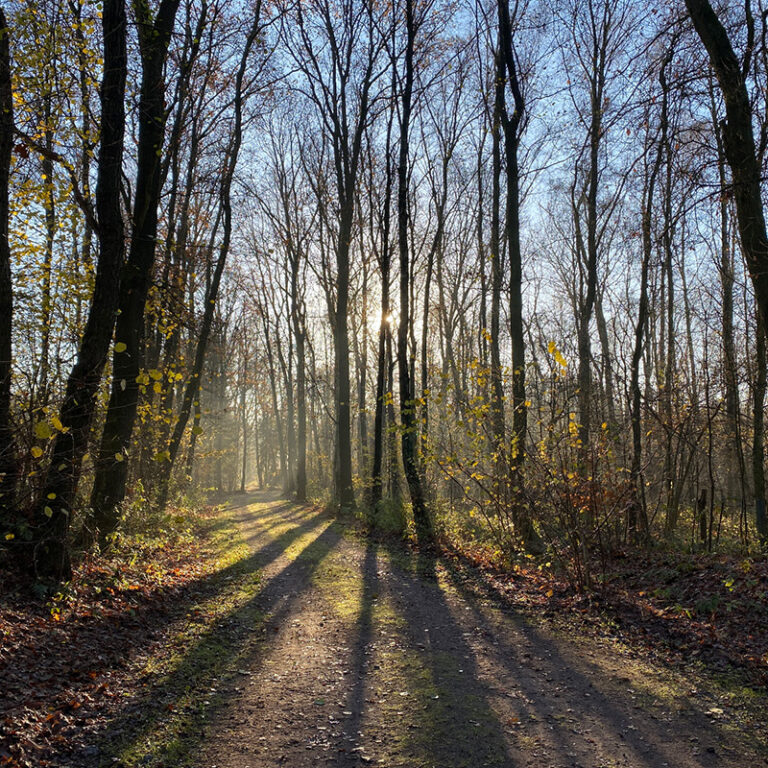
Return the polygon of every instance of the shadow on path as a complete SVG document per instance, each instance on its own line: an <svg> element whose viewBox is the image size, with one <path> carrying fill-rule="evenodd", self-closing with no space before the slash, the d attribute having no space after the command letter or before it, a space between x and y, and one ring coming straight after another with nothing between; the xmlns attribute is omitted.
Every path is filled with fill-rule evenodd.
<svg viewBox="0 0 768 768"><path fill-rule="evenodd" d="M539 737L542 745L565 756L574 755L574 735L585 736L588 743L602 746L606 752L613 751L633 768L675 767L682 765L721 766L718 747L728 741L728 734L718 723L700 713L689 713L689 718L681 721L678 714L663 722L657 714L641 707L627 677L614 677L604 668L585 657L584 649L540 631L526 618L500 601L498 596L480 585L483 597L471 590L453 568L442 568L459 599L458 605L468 616L494 674L493 684L501 694L518 691L519 720L540 722ZM652 704L664 708L670 702L656 696ZM681 758L681 738L687 741ZM703 752L695 748L700 740ZM483 600L490 605L490 610L482 605Z"/></svg>
<svg viewBox="0 0 768 768"><path fill-rule="evenodd" d="M215 702L211 688L223 678L235 673L247 661L253 663L251 656L268 631L283 622L302 593L297 584L309 587L312 574L342 538L339 529L319 513L305 508L302 514L293 516L299 523L264 545L250 556L217 573L209 580L211 589L207 599L215 604L220 595L224 596L228 582L236 577L252 578L255 593L244 602L225 611L213 626L205 628L170 669L159 680L149 683L146 694L126 705L122 713L112 724L101 746L104 755L98 765L175 765L198 750L204 721L215 717L216 711L226 702ZM310 541L263 585L256 583L257 574L283 555L287 547L303 538L309 537ZM243 514L245 531L253 541L259 540L259 531L248 532L247 525L260 517L257 510ZM270 517L291 509L294 505L286 504L271 512ZM158 753L157 744L161 744L164 754ZM163 739L155 738L162 731Z"/></svg>
<svg viewBox="0 0 768 768"><path fill-rule="evenodd" d="M207 740L203 724L231 733L215 743L213 764L267 768L284 764L297 768L325 763L336 768L357 768L372 762L393 768L592 768L599 765L633 768L706 768L739 763L721 761L720 746L729 737L719 725L699 713L686 719L674 713L666 723L637 701L623 679L609 670L624 663L618 655L603 666L584 657L583 648L537 627L490 592L477 591L450 566L428 555L410 552L400 544L369 539L361 542L343 536L342 523L321 512L254 493L248 503L235 508L240 531L254 553L211 579L210 602L225 596L229 579L251 579L252 589L235 605L225 605L217 622L201 631L168 672L128 707L114 725L113 733L129 733L110 755L119 755L125 765L186 766ZM131 721L141 711L144 725L137 731ZM256 706L271 706L274 711L252 712ZM280 683L271 682L264 669L274 672ZM283 635L273 634L292 622ZM170 725L161 724L171 711Z"/></svg>

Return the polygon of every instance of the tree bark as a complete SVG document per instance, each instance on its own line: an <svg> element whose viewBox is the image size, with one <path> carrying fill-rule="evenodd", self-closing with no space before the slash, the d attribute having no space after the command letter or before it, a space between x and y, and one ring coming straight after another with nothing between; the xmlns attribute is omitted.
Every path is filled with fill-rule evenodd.
<svg viewBox="0 0 768 768"><path fill-rule="evenodd" d="M509 255L509 319L512 348L512 430L508 460L512 493L514 497L512 511L516 532L527 550L541 551L542 543L532 524L524 499L524 476L522 470L526 457L528 408L526 393L526 367L522 293L522 257L520 235L520 195L519 148L525 104L519 79L513 43L513 33L508 0L498 0L499 26L499 46L505 80L513 95L513 111L509 115L505 99L501 103L499 112L504 135L506 162L506 187L505 226Z"/></svg>
<svg viewBox="0 0 768 768"><path fill-rule="evenodd" d="M120 201L125 122L125 98L127 67L127 20L124 0L106 0L103 11L104 71L101 87L101 131L96 192L99 254L92 300L76 363L70 373L59 417L62 427L54 439L50 466L36 516L40 523L36 538L35 562L39 575L67 578L70 568L66 538L81 472L82 463L95 413L97 396L108 354L118 305L120 272L125 255L125 235Z"/></svg>
<svg viewBox="0 0 768 768"><path fill-rule="evenodd" d="M764 408L766 389L766 350L765 327L760 317L758 317L756 333L756 375L753 394L753 435L752 456L755 504L756 527L759 540L764 547L768 541L768 519L766 515L766 504L764 456Z"/></svg>
<svg viewBox="0 0 768 768"><path fill-rule="evenodd" d="M401 450L405 474L411 500L417 535L420 543L429 544L433 538L432 525L426 505L423 486L418 464L418 432L414 386L411 374L408 350L408 338L411 325L410 295L411 277L408 230L408 190L409 134L414 76L414 49L416 25L414 17L413 0L405 0L406 23L405 73L401 109L397 207L398 211L398 241L400 272L400 315L397 342L397 356L400 391L400 407L402 427Z"/></svg>
<svg viewBox="0 0 768 768"><path fill-rule="evenodd" d="M496 51L494 103L491 128L492 150L492 177L490 229L491 287L490 320L490 371L492 406L492 422L497 460L496 466L497 480L497 491L501 503L509 497L506 491L508 466L507 462L506 435L503 386L500 347L501 324L500 320L503 277L503 269L501 249L501 216L500 212L501 188L501 132L502 110L506 111L505 100L505 87L506 81L504 63L501 50ZM501 44L501 33L499 33L499 47Z"/></svg>
<svg viewBox="0 0 768 768"><path fill-rule="evenodd" d="M139 109L139 133L137 157L137 170L130 250L121 278L118 315L116 324L111 393L97 462L91 501L96 527L102 540L115 529L118 519L117 507L125 496L130 443L137 412L139 393L139 375L143 365L145 328L144 318L145 306L155 258L161 178L161 159L166 118L164 70L170 40L180 0L162 0L155 19L151 17L148 7L140 3L136 4L142 75Z"/></svg>
<svg viewBox="0 0 768 768"><path fill-rule="evenodd" d="M632 448L631 475L636 497L629 502L627 526L631 537L636 539L639 519L643 521L642 531L646 518L646 508L645 485L642 470L642 426L640 372L640 364L645 344L645 333L648 320L649 306L649 296L648 289L650 265L653 252L652 225L652 211L656 182L661 162L662 144L659 142L644 194L641 225L643 246L640 285L640 295L634 333L634 344L630 372Z"/></svg>
<svg viewBox="0 0 768 768"><path fill-rule="evenodd" d="M752 110L747 90L745 76L725 29L707 0L685 0L693 25L705 48L720 86L725 104L726 118L721 124L725 156L731 169L735 204L741 244L763 322L768 318L768 239L761 193L761 179L752 124Z"/></svg>
<svg viewBox="0 0 768 768"><path fill-rule="evenodd" d="M11 421L12 335L13 299L11 276L11 255L9 241L9 182L13 142L14 122L9 31L3 9L0 7L0 525L9 527L14 523L13 517L18 469L17 465L15 441Z"/></svg>
<svg viewBox="0 0 768 768"><path fill-rule="evenodd" d="M384 437L385 407L385 389L387 377L387 357L386 353L388 337L391 332L390 283L391 255L390 238L392 183L392 167L390 159L392 126L394 115L394 109L390 114L387 124L385 151L385 185L382 215L381 248L379 267L381 278L381 315L378 336L376 387L373 458L371 477L370 505L373 514L382 497L383 477L383 467L386 447Z"/></svg>

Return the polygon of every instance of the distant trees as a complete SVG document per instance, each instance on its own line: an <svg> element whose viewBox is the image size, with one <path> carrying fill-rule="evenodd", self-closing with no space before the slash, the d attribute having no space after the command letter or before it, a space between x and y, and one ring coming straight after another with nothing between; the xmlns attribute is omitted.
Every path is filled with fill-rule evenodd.
<svg viewBox="0 0 768 768"><path fill-rule="evenodd" d="M747 548L768 538L765 508L765 331L768 253L761 183L767 158L765 19L749 6L719 10L696 0L657 12L621 0L412 2L383 6L368 0L323 0L248 6L248 24L232 24L236 12L221 0L162 0L142 5L106 0L100 18L87 3L46 0L6 7L0 49L0 488L4 547L43 576L66 576L73 542L108 545L123 516L201 489L244 490L250 482L277 484L300 499L324 498L341 508L358 507L370 523L414 532L423 543L449 537L490 540L500 557L543 550L574 564L574 579L589 584L591 555L665 536L680 546L714 548L726 536Z"/></svg>
<svg viewBox="0 0 768 768"><path fill-rule="evenodd" d="M350 284L351 253L356 194L365 128L369 120L383 44L375 14L382 12L369 2L342 2L337 4L324 1L310 4L304 9L300 3L291 12L291 21L295 23L295 30L287 40L288 49L304 79L310 99L319 112L320 130L325 132L330 143L331 161L330 171L335 189L338 216L333 219L335 268L333 290L334 378L336 437L334 463L334 493L342 507L352 507L355 502L352 478L351 423L351 393L349 367L348 309ZM331 201L320 199L319 204L327 207Z"/></svg>

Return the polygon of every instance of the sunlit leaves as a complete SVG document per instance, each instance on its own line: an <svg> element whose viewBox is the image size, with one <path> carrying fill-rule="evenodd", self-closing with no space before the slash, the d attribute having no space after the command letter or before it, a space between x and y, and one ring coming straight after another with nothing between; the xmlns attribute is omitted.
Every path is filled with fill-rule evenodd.
<svg viewBox="0 0 768 768"><path fill-rule="evenodd" d="M52 437L53 433L50 426L47 421L39 421L35 426L34 430L36 437L42 440L48 439Z"/></svg>
<svg viewBox="0 0 768 768"><path fill-rule="evenodd" d="M42 419L37 422L34 427L34 433L37 438L41 440L48 440L54 437L57 432L67 432L68 428L63 425L60 419L57 415L53 415L50 419ZM35 457L38 455L33 448L32 453Z"/></svg>
<svg viewBox="0 0 768 768"><path fill-rule="evenodd" d="M548 353L552 356L554 360L562 369L561 374L564 374L567 367L567 362L565 358L562 354L558 349L554 341L550 341L548 345Z"/></svg>

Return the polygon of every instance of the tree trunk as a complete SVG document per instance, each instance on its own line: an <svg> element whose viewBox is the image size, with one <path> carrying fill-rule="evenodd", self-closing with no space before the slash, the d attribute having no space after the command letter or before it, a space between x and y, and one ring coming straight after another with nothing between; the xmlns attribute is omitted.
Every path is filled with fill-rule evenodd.
<svg viewBox="0 0 768 768"><path fill-rule="evenodd" d="M756 527L759 540L764 547L768 541L768 519L766 514L765 476L764 459L764 406L766 390L766 351L765 326L758 315L756 334L756 373L754 389L753 416L753 435L752 456L755 502Z"/></svg>
<svg viewBox="0 0 768 768"><path fill-rule="evenodd" d="M384 426L385 416L385 390L387 375L387 357L386 352L388 336L391 332L390 299L390 279L391 257L390 241L392 178L392 169L390 160L392 123L395 111L391 111L387 126L385 150L386 161L384 198L382 216L382 240L379 264L381 279L381 314L378 337L373 457L371 477L370 505L373 514L382 497L383 475L383 468L385 452Z"/></svg>
<svg viewBox="0 0 768 768"><path fill-rule="evenodd" d="M11 399L13 298L11 276L11 255L9 241L9 182L13 142L14 120L9 38L10 34L3 9L0 8L0 89L0 525L9 527L15 522L12 517L14 509L17 478L18 473L14 435L11 423L10 405Z"/></svg>
<svg viewBox="0 0 768 768"><path fill-rule="evenodd" d="M246 487L248 440L247 397L248 379L248 355L245 353L242 368L242 379L240 385L240 409L242 436L242 456L241 469L240 492L244 494Z"/></svg>
<svg viewBox="0 0 768 768"><path fill-rule="evenodd" d="M117 507L125 496L130 443L137 412L139 393L139 377L143 364L145 327L144 318L145 306L155 258L161 178L161 159L166 115L164 71L168 48L180 0L162 0L154 22L147 6L143 18L138 19L139 44L142 68L142 77L139 110L139 134L137 156L137 171L130 251L121 276L118 317L116 322L111 393L97 462L91 501L96 526L102 540L115 529L119 519Z"/></svg>
<svg viewBox="0 0 768 768"><path fill-rule="evenodd" d="M505 101L501 104L500 115L505 141L507 187L506 191L505 224L509 254L509 319L512 348L512 397L513 421L508 462L513 495L513 519L516 531L526 549L532 551L541 551L542 543L532 524L524 499L524 478L522 470L526 457L528 407L526 395L526 368L522 294L522 257L520 237L520 184L518 155L521 129L525 106L516 64L508 0L498 0L500 56L503 62L505 78L513 97L513 112L508 113Z"/></svg>
<svg viewBox="0 0 768 768"><path fill-rule="evenodd" d="M66 539L85 453L97 403L97 395L108 354L114 326L119 294L119 278L125 252L124 227L120 200L125 120L125 98L127 63L127 24L124 0L106 0L103 11L104 47L104 74L101 86L101 131L96 192L99 252L92 302L75 364L68 378L65 396L60 411L61 430L57 432L52 449L51 461L37 515L41 525L36 535L36 569L41 574L65 579L70 572Z"/></svg>
<svg viewBox="0 0 768 768"><path fill-rule="evenodd" d="M305 340L306 332L304 328L303 321L299 321L299 325L295 328L296 338L296 359L297 363L296 386L297 426L297 437L298 443L296 477L296 497L298 501L303 502L307 501L307 482L306 459L307 454L306 413L306 383Z"/></svg>
<svg viewBox="0 0 768 768"><path fill-rule="evenodd" d="M753 284L758 305L764 324L768 315L768 240L761 191L761 177L752 125L752 111L745 78L726 31L707 0L685 0L692 22L708 53L711 65L717 77L725 101L726 119L721 125L725 155L731 169L738 224L742 248Z"/></svg>
<svg viewBox="0 0 768 768"><path fill-rule="evenodd" d="M503 384L500 351L501 324L500 320L503 271L500 230L501 164L501 132L502 110L505 110L505 89L506 81L504 63L501 50L497 50L496 56L495 89L491 136L492 142L492 177L490 229L491 287L490 323L490 370L494 448L497 455L496 468L496 491L499 503L505 507L508 500L508 474ZM499 47L502 40L499 33Z"/></svg>
<svg viewBox="0 0 768 768"><path fill-rule="evenodd" d="M408 355L408 338L411 325L410 296L410 262L408 232L408 187L409 135L414 75L413 57L414 53L415 25L413 10L413 0L405 0L407 40L405 54L405 75L401 106L400 139L398 174L398 241L400 268L400 314L397 343L397 353L400 393L400 407L402 427L401 448L404 470L411 500L416 531L420 543L429 544L433 538L432 525L426 505L417 456L418 438L415 396Z"/></svg>
<svg viewBox="0 0 768 768"><path fill-rule="evenodd" d="M641 226L643 242L639 303L634 333L634 345L630 373L632 447L631 477L636 498L630 500L628 508L628 528L631 538L637 538L639 517L643 522L641 527L643 531L646 518L646 508L645 485L642 470L642 420L641 405L640 364L645 344L645 332L648 319L649 303L648 288L650 264L653 252L652 227L652 210L655 187L661 159L661 144L659 144L654 162L651 168L644 195Z"/></svg>

